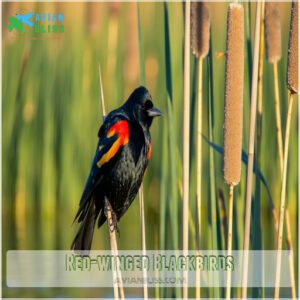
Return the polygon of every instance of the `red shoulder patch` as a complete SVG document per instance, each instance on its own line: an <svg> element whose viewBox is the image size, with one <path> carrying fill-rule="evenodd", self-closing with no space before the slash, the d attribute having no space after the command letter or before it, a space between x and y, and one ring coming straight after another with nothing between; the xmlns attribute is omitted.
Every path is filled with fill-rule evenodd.
<svg viewBox="0 0 300 300"><path fill-rule="evenodd" d="M128 143L129 139L129 129L128 122L124 120L123 120L116 123L108 130L107 135L108 138L113 136L116 135L118 136L117 140L112 144L110 148L101 158L97 163L98 168L99 168L104 164L111 160L116 154L120 148L120 147L125 145Z"/></svg>
<svg viewBox="0 0 300 300"><path fill-rule="evenodd" d="M148 161L150 159L152 150L152 143L150 143L148 149L147 155Z"/></svg>
<svg viewBox="0 0 300 300"><path fill-rule="evenodd" d="M116 134L117 134L120 140L119 143L122 145L124 145L128 143L129 139L129 129L128 122L124 120L120 121L119 121L116 123L108 130L107 137L110 137Z"/></svg>

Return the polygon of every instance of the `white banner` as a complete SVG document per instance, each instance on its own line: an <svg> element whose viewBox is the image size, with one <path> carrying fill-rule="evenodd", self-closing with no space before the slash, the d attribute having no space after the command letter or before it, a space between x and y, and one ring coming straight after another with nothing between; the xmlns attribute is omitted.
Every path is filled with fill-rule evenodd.
<svg viewBox="0 0 300 300"><path fill-rule="evenodd" d="M186 284L190 287L200 286L205 287L226 287L226 272L231 272L231 287L241 287L241 282L243 251L232 251L231 255L227 256L226 251L189 251L185 257L182 251L158 251L148 250L145 256L140 250L123 251L119 250L117 255L112 255L110 251L93 251L77 254L72 251L7 251L7 272L6 281L8 287L112 287L114 280L122 281L125 287L142 287L145 282L151 287L181 287ZM275 272L277 251L249 251L248 287L274 287L275 281ZM282 251L281 278L280 287L290 287L290 282L288 266L288 255L293 254L288 251ZM200 272L201 278L196 282L196 272ZM183 271L188 271L188 278L183 277Z"/></svg>

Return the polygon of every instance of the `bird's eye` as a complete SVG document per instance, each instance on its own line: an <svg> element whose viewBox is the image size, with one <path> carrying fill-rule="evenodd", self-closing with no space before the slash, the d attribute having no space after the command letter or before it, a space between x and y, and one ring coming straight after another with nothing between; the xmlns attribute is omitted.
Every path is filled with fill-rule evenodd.
<svg viewBox="0 0 300 300"><path fill-rule="evenodd" d="M145 110L147 110L153 107L153 104L151 100L146 100L146 103L145 101L144 106Z"/></svg>

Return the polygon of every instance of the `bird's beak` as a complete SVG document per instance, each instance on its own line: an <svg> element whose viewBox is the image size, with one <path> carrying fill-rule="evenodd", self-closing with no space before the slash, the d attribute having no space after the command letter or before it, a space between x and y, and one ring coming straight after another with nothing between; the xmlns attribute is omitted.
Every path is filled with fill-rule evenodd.
<svg viewBox="0 0 300 300"><path fill-rule="evenodd" d="M147 110L148 116L151 117L162 116L162 114L160 110L153 106L153 107Z"/></svg>

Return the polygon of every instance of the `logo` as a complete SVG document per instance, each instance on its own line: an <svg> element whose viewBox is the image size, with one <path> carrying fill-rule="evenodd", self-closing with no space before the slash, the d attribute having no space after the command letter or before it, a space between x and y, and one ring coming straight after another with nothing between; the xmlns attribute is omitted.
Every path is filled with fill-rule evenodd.
<svg viewBox="0 0 300 300"><path fill-rule="evenodd" d="M36 34L41 34L64 33L64 17L63 13L38 13L28 12L30 13L23 14L17 13L16 16L10 16L8 19L9 23L6 28L11 32L15 32L21 34L28 32Z"/></svg>

